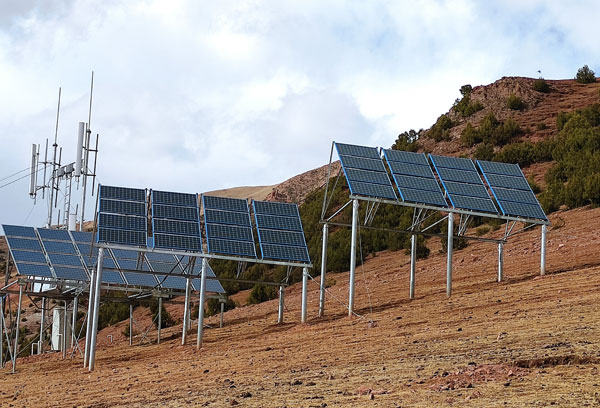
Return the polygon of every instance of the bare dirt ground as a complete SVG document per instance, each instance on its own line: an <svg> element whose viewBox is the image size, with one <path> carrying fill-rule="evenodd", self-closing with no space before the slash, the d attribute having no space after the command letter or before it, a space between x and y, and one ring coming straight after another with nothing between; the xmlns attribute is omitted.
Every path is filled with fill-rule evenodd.
<svg viewBox="0 0 600 408"><path fill-rule="evenodd" d="M1 406L144 406L345 407L438 407L442 406L491 407L599 406L600 402L600 312L600 236L597 232L600 218L600 209L580 209L552 214L548 238L548 275L539 277L539 228L514 236L505 247L505 281L496 283L496 246L477 242L454 254L453 297L445 297L445 255L439 252L439 239L432 239L430 258L418 262L416 300L408 300L409 257L402 252L382 252L357 269L357 313L362 317L347 318L348 274L331 274L326 316L317 318L318 283L309 281L309 323L299 324L300 285L286 289L286 324L276 325L277 300L235 309L225 314L226 327L218 328L216 317L209 318L203 349L195 351L195 334L190 335L189 345L181 346L180 326L165 330L162 344L127 346L124 335L111 343L102 339L98 351L96 372L90 373L82 367L82 358L62 360L55 354L19 359L17 375L0 374L0 402ZM100 340L111 331L121 331L123 327L100 332ZM142 308L135 317L144 320Z"/></svg>

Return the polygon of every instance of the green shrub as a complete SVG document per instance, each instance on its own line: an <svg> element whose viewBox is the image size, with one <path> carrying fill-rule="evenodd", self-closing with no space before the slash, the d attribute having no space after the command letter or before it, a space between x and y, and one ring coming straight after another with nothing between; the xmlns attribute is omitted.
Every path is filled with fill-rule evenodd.
<svg viewBox="0 0 600 408"><path fill-rule="evenodd" d="M449 130L455 125L452 121L448 116L444 114L439 117L436 122L429 131L428 136L437 142L438 142L450 139L450 135Z"/></svg>
<svg viewBox="0 0 600 408"><path fill-rule="evenodd" d="M542 93L546 93L550 92L550 87L548 83L542 78L540 78L535 80L533 84L533 88L534 90Z"/></svg>
<svg viewBox="0 0 600 408"><path fill-rule="evenodd" d="M547 125L543 122L540 122L536 124L536 130L540 131L545 130L547 129Z"/></svg>
<svg viewBox="0 0 600 408"><path fill-rule="evenodd" d="M596 82L596 79L594 71L590 69L587 65L582 66L584 67L579 68L575 77L575 79L578 83L585 84L592 83Z"/></svg>
<svg viewBox="0 0 600 408"><path fill-rule="evenodd" d="M472 90L472 86L468 84L462 86L459 90L463 98L456 99L453 107L455 112L460 113L464 118L468 117L477 112L483 109L485 107L479 102L472 102L470 97Z"/></svg>
<svg viewBox="0 0 600 408"><path fill-rule="evenodd" d="M525 103L522 99L517 96L513 94L511 94L507 99L506 104L509 109L514 110L523 110L525 107Z"/></svg>
<svg viewBox="0 0 600 408"><path fill-rule="evenodd" d="M534 144L530 142L524 142L508 144L499 152L495 155L494 160L502 162L519 164L521 167L526 167L534 163L546 162L552 160L552 151L554 147L554 140L546 140Z"/></svg>
<svg viewBox="0 0 600 408"><path fill-rule="evenodd" d="M506 144L522 132L518 124L510 118L503 122L497 120L493 113L490 113L482 120L478 128L476 129L469 123L462 132L461 137L461 142L466 146L470 147L481 142L495 146L501 146Z"/></svg>
<svg viewBox="0 0 600 408"><path fill-rule="evenodd" d="M417 132L413 129L412 129L407 132L404 132L399 135L394 143L391 147L394 150L399 150L413 152L418 152L419 147L417 142L420 136L423 131L422 129Z"/></svg>
<svg viewBox="0 0 600 408"><path fill-rule="evenodd" d="M534 194L538 194L542 191L541 190L540 186L536 183L532 175L527 180Z"/></svg>
<svg viewBox="0 0 600 408"><path fill-rule="evenodd" d="M122 302L106 302L100 306L99 310L98 321L98 330L102 330L104 328L115 324L119 322L129 318L129 304ZM115 292L114 296L125 296Z"/></svg>
<svg viewBox="0 0 600 408"><path fill-rule="evenodd" d="M170 316L163 303L161 311L161 328L165 328L173 326L175 323L174 319ZM148 305L150 310L152 314L152 318L156 327L158 327L158 320L157 318L158 314L158 307L159 303L157 299L153 299Z"/></svg>
<svg viewBox="0 0 600 408"><path fill-rule="evenodd" d="M278 294L278 290L275 286L260 284L257 283L253 288L248 298L248 304L256 304L276 298Z"/></svg>
<svg viewBox="0 0 600 408"><path fill-rule="evenodd" d="M493 146L487 143L481 143L476 149L474 155L476 159L481 160L485 160L489 161L493 160L494 156L494 150Z"/></svg>
<svg viewBox="0 0 600 408"><path fill-rule="evenodd" d="M207 300L207 306L205 310L205 314L207 317L212 315L219 314L221 310L221 303L219 299L211 298ZM224 311L233 310L236 306L234 301L228 297L227 298L225 303Z"/></svg>
<svg viewBox="0 0 600 408"><path fill-rule="evenodd" d="M467 123L466 127L463 130L461 134L461 140L462 144L468 147L471 147L481 142L482 139L478 130L473 127L471 123Z"/></svg>
<svg viewBox="0 0 600 408"><path fill-rule="evenodd" d="M490 226L486 225L476 228L475 233L477 236L481 236L486 234L486 233L490 232L492 228Z"/></svg>

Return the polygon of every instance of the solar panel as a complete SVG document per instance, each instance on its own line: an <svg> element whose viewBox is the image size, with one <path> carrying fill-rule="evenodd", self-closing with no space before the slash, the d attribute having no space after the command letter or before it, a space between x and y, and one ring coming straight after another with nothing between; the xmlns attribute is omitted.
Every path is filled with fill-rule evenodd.
<svg viewBox="0 0 600 408"><path fill-rule="evenodd" d="M345 169L346 177L350 180L378 184L385 185L389 184L389 179L386 173L349 168Z"/></svg>
<svg viewBox="0 0 600 408"><path fill-rule="evenodd" d="M226 224L244 226L248 227L252 224L250 224L249 212L242 212L224 211L213 209L205 209L204 214L206 223Z"/></svg>
<svg viewBox="0 0 600 408"><path fill-rule="evenodd" d="M243 212L248 212L248 204L246 200L242 199L212 196L203 195L202 197L204 209L216 209L228 211Z"/></svg>
<svg viewBox="0 0 600 408"><path fill-rule="evenodd" d="M220 239L212 238L208 238L207 243L208 251L211 253L216 253L234 255L244 256L249 257L256 257L254 242L242 241Z"/></svg>
<svg viewBox="0 0 600 408"><path fill-rule="evenodd" d="M71 242L55 241L51 241L43 240L44 247L48 253L54 253L71 254L76 255L75 247Z"/></svg>
<svg viewBox="0 0 600 408"><path fill-rule="evenodd" d="M81 255L84 256L88 256L93 255L91 256L96 256L98 252L98 248L96 247L92 247L91 245L87 244L80 243L76 243L77 246Z"/></svg>
<svg viewBox="0 0 600 408"><path fill-rule="evenodd" d="M152 193L152 199L154 203L158 204L162 204L180 206L191 207L198 208L197 195L195 194L182 193L174 192L169 192L153 190Z"/></svg>
<svg viewBox="0 0 600 408"><path fill-rule="evenodd" d="M138 262L137 260L125 259L121 259L117 258L116 260L118 264L118 268L122 270L136 270L140 269L138 266Z"/></svg>
<svg viewBox="0 0 600 408"><path fill-rule="evenodd" d="M117 200L101 199L100 202L100 212L109 213L114 213L128 215L135 215L143 217L146 216L146 206L144 202L118 201Z"/></svg>
<svg viewBox="0 0 600 408"><path fill-rule="evenodd" d="M11 250L20 249L28 250L33 251L42 252L42 249L39 240L36 239L18 238L7 236L7 241L9 246Z"/></svg>
<svg viewBox="0 0 600 408"><path fill-rule="evenodd" d="M385 168L382 163L380 158L375 159L371 159L349 156L339 155L341 163L344 168L352 168L382 172L385 172Z"/></svg>
<svg viewBox="0 0 600 408"><path fill-rule="evenodd" d="M9 225L3 224L4 232L6 236L22 237L33 238L37 238L34 228L21 226Z"/></svg>
<svg viewBox="0 0 600 408"><path fill-rule="evenodd" d="M436 167L464 170L467 171L476 171L475 167L472 160L467 158L461 158L444 156L434 155L430 155L431 159L435 163Z"/></svg>
<svg viewBox="0 0 600 408"><path fill-rule="evenodd" d="M442 207L446 207L448 206L443 196L440 191L419 190L415 189L406 188L402 188L401 191L402 197L404 201L409 202L420 204L425 204L438 206Z"/></svg>
<svg viewBox="0 0 600 408"><path fill-rule="evenodd" d="M335 142L336 148L339 154L343 155L360 157L367 158L379 159L380 157L378 152L376 148L340 143Z"/></svg>
<svg viewBox="0 0 600 408"><path fill-rule="evenodd" d="M147 222L146 217L121 215L117 214L113 214L99 213L99 224L106 228L123 229L128 230L145 231L147 227Z"/></svg>
<svg viewBox="0 0 600 408"><path fill-rule="evenodd" d="M93 238L93 233L91 232L77 231L70 231L74 241L78 243L80 242L83 243L88 243L92 242Z"/></svg>
<svg viewBox="0 0 600 408"><path fill-rule="evenodd" d="M19 250L12 250L11 253L13 258L15 262L26 262L45 263L47 262L45 257L42 252L25 251Z"/></svg>
<svg viewBox="0 0 600 408"><path fill-rule="evenodd" d="M49 278L54 278L49 267L47 264L39 264L20 262L16 262L17 272L18 270L19 275Z"/></svg>
<svg viewBox="0 0 600 408"><path fill-rule="evenodd" d="M153 219L153 230L155 234L160 233L173 234L193 236L199 237L200 235L199 222L191 222L174 220L162 219Z"/></svg>
<svg viewBox="0 0 600 408"><path fill-rule="evenodd" d="M232 225L214 224L206 224L207 235L214 238L229 239L245 241L253 241L253 238L251 229L247 227L236 226Z"/></svg>
<svg viewBox="0 0 600 408"><path fill-rule="evenodd" d="M100 194L102 198L110 199L114 199L124 201L129 201L146 202L146 191L143 189L139 189L119 187L102 185L100 187Z"/></svg>
<svg viewBox="0 0 600 408"><path fill-rule="evenodd" d="M477 161L477 164L484 176L504 215L547 220L546 216L518 165L503 163L484 161Z"/></svg>
<svg viewBox="0 0 600 408"><path fill-rule="evenodd" d="M154 218L164 218L169 219L180 220L197 221L199 217L198 214L198 207L187 207L167 205L158 204L154 204L153 207L153 214L152 214Z"/></svg>
<svg viewBox="0 0 600 408"><path fill-rule="evenodd" d="M98 228L98 242L105 242L127 245L146 246L146 231L137 231L121 230L102 228Z"/></svg>
<svg viewBox="0 0 600 408"><path fill-rule="evenodd" d="M154 247L159 248L182 250L187 251L202 252L202 239L198 236L193 236L177 235L154 233Z"/></svg>
<svg viewBox="0 0 600 408"><path fill-rule="evenodd" d="M48 253L48 257L52 265L73 266L81 267L82 265L79 256L71 255L58 254L54 253Z"/></svg>
<svg viewBox="0 0 600 408"><path fill-rule="evenodd" d="M158 283L154 275L144 273L130 272L123 272L123 275L126 281L127 285L134 286L148 287L152 288L158 286Z"/></svg>
<svg viewBox="0 0 600 408"><path fill-rule="evenodd" d="M446 192L454 208L457 208L490 213L497 215L498 211L491 199L471 159L430 155L431 160Z"/></svg>
<svg viewBox="0 0 600 408"><path fill-rule="evenodd" d="M404 175L394 174L393 177L399 189L402 191L403 188L420 190L424 190L441 193L441 191L438 182L433 178L413 177Z"/></svg>
<svg viewBox="0 0 600 408"><path fill-rule="evenodd" d="M427 166L408 163L399 162L391 161L387 161L393 174L399 174L411 176L424 177L429 179L433 179L433 174L431 169L428 164Z"/></svg>
<svg viewBox="0 0 600 408"><path fill-rule="evenodd" d="M296 204L278 203L273 203L261 201L253 201L254 213L258 232L262 258L302 262L310 262L308 251L306 244L299 212ZM291 216L277 215L271 214L288 214Z"/></svg>
<svg viewBox="0 0 600 408"><path fill-rule="evenodd" d="M392 200L396 200L397 198L392 186L391 185L371 184L362 182L354 181L349 181L349 185L352 195L358 195L389 199Z"/></svg>
<svg viewBox="0 0 600 408"><path fill-rule="evenodd" d="M503 163L499 162L483 161L479 160L478 163L479 166L482 171L487 174L496 174L520 177L523 175L518 165L516 164Z"/></svg>
<svg viewBox="0 0 600 408"><path fill-rule="evenodd" d="M388 160L398 162L409 163L426 166L430 166L424 153L417 153L397 150L389 149L385 149L384 152Z"/></svg>
<svg viewBox="0 0 600 408"><path fill-rule="evenodd" d="M150 261L168 262L174 262L175 259L173 255L155 252L146 252L145 254L146 258Z"/></svg>
<svg viewBox="0 0 600 408"><path fill-rule="evenodd" d="M215 279L206 279L206 292L217 293L226 293L224 289L219 281ZM198 291L200 290L201 280L199 279L192 279L191 283L194 290ZM214 272L207 262L207 266L206 275L208 277L216 277ZM197 263L194 269L198 269L198 275L201 270L201 263Z"/></svg>
<svg viewBox="0 0 600 408"><path fill-rule="evenodd" d="M57 279L73 280L80 281L89 281L89 278L84 269L80 267L78 268L62 266L54 266L53 268Z"/></svg>
<svg viewBox="0 0 600 408"><path fill-rule="evenodd" d="M173 261L170 263L166 263L154 261L149 261L151 267L153 271L157 272L166 273L180 274L183 272L182 271L179 265Z"/></svg>
<svg viewBox="0 0 600 408"><path fill-rule="evenodd" d="M156 276L160 283L160 286L166 289L185 290L186 288L186 283L187 279L182 277L176 276Z"/></svg>
<svg viewBox="0 0 600 408"><path fill-rule="evenodd" d="M139 252L134 250L115 249L111 249L112 252L116 259L130 259L137 260L139 256Z"/></svg>
<svg viewBox="0 0 600 408"><path fill-rule="evenodd" d="M102 283L121 285L125 285L126 283L122 276L121 276L120 272L112 270L109 270L105 269L102 273Z"/></svg>
<svg viewBox="0 0 600 408"><path fill-rule="evenodd" d="M71 242L71 238L67 230L61 230L41 228L37 228L38 233L42 240L49 240L66 241Z"/></svg>

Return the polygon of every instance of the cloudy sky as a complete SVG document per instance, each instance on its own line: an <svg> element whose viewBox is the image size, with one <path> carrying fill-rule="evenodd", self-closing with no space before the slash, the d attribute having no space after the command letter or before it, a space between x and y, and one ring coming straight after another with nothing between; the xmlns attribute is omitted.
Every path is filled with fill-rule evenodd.
<svg viewBox="0 0 600 408"><path fill-rule="evenodd" d="M328 162L331 140L388 147L402 130L427 128L453 103L462 84L488 84L503 76L536 76L539 69L547 79L571 78L584 63L599 73L600 5L595 1L349 1L211 1L177 0L105 1L82 0L0 0L0 223L43 226L47 210L43 202L34 207L28 195L28 179L3 186L28 172L8 177L28 167L32 143L43 143L54 135L58 87L63 87L58 141L63 148L63 163L74 160L77 122L87 120L90 73L95 70L92 130L100 134L99 181L106 184L190 192L200 192L242 185L270 185Z"/></svg>

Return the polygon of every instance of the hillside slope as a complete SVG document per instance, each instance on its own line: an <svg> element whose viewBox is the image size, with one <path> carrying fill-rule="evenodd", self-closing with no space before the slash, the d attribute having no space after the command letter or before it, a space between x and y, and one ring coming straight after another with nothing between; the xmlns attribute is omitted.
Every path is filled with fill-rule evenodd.
<svg viewBox="0 0 600 408"><path fill-rule="evenodd" d="M216 318L209 319L204 348L197 353L193 344L180 346L180 326L166 330L163 344L140 347L108 342L102 331L96 371L90 374L81 365L81 357L63 362L57 354L22 359L16 375L0 377L0 400L2 405L29 406L77 405L82 406L226 406L269 407L294 406L365 406L382 407L405 406L592 406L599 403L598 388L600 317L596 310L600 297L600 241L590 220L600 218L600 209L580 209L552 214L548 239L548 276L539 277L539 228L516 235L505 247L505 282L496 283L496 247L479 242L455 253L453 297L445 298L445 256L439 252L439 240L431 240L432 256L418 263L415 301L408 300L409 258L402 252L382 252L357 269L357 312L365 318L346 318L347 273L331 275L326 316L317 318L318 283L309 281L309 323L299 325L300 285L294 285L286 290L286 324L276 325L276 300L226 312L224 329L215 328Z"/></svg>

